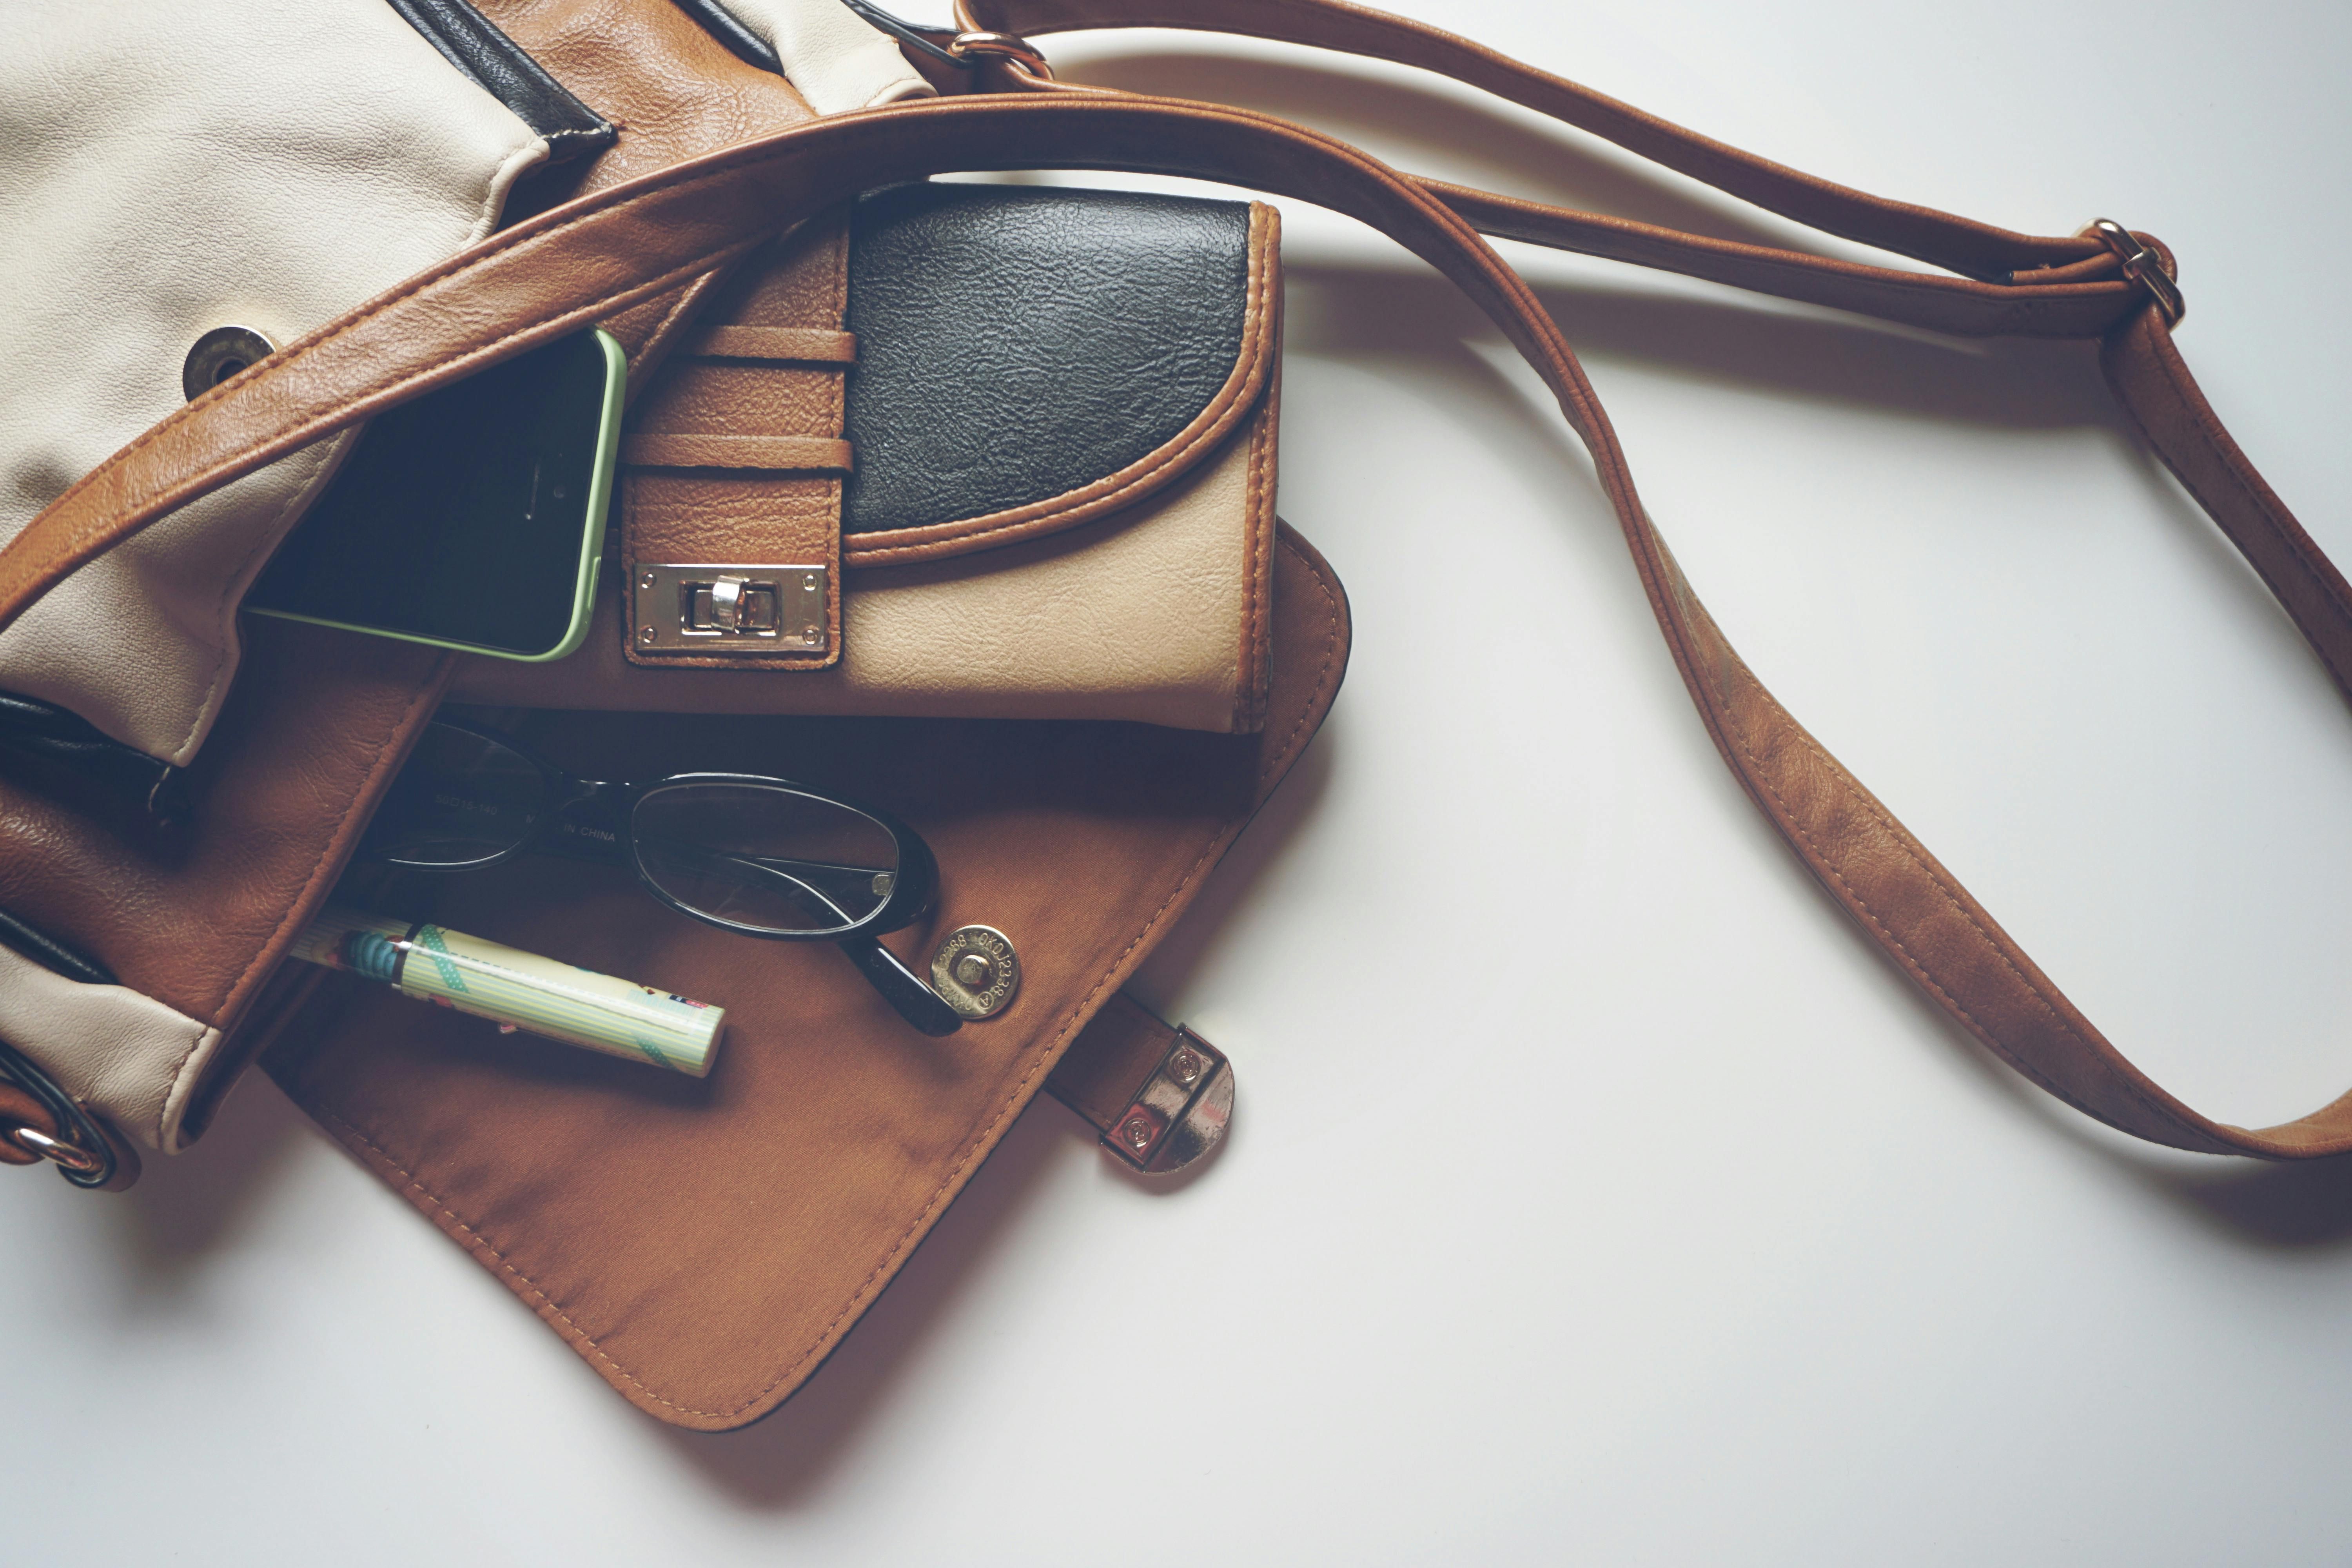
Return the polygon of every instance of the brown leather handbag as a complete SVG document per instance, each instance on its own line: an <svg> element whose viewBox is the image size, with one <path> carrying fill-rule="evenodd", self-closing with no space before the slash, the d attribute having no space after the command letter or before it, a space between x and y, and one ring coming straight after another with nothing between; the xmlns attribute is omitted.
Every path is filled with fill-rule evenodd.
<svg viewBox="0 0 2352 1568"><path fill-rule="evenodd" d="M2110 383L2152 446L2267 582L2342 686L2352 690L2352 592L2224 433L2171 344L2183 305L2163 246L2113 224L2070 237L2031 237L1834 186L1737 151L1424 25L1327 0L988 0L908 46L941 95L802 122L593 190L515 226L194 402L87 478L0 552L0 621L100 552L213 488L463 371L593 321L641 325L779 231L881 185L954 170L1084 167L1184 174L1320 204L1373 225L1454 280L1542 375L1592 456L1669 647L1724 760L1809 870L1937 1005L2040 1086L2110 1125L2181 1149L2291 1159L2352 1152L2347 1102L2262 1131L2213 1122L2149 1081L2097 1033L1950 875L1755 679L1706 613L1643 510L1607 419L1557 327L1480 231L1642 264L1947 332L2096 340ZM709 748L713 766L822 756L825 778L897 808L935 839L947 874L932 938L970 919L1024 933L1024 1000L984 1034L919 1045L813 964L747 962L712 934L665 927L626 890L555 865L450 891L449 922L594 965L625 953L646 973L762 1020L708 1084L663 1081L559 1049L489 1049L463 1022L343 988L300 998L285 984L257 1006L290 922L326 894L356 829L446 676L321 642L269 650L241 684L220 776L252 766L324 685L348 724L312 750L307 821L333 801L335 822L281 849L271 825L300 816L281 790L214 864L240 892L197 941L194 900L217 897L147 867L134 900L78 897L64 886L99 853L82 828L15 801L0 847L0 899L68 911L61 930L118 933L116 950L243 1026L220 1070L268 1039L268 1068L302 1105L542 1315L627 1398L669 1422L718 1429L753 1420L790 1394L871 1301L1082 1032L1129 1083L1168 1036L1107 1003L1314 730L1345 664L1345 600L1312 551L1285 533L1275 549L1266 720L1258 734L1214 735L1108 724L815 718L713 728L672 715L533 717L524 732L585 763L650 746ZM1569 122L1785 216L1940 268L1912 274L1700 237L1412 178L1334 139L1257 112L1056 84L1033 40L1055 31L1109 26L1189 26L1324 47L1436 70Z"/></svg>

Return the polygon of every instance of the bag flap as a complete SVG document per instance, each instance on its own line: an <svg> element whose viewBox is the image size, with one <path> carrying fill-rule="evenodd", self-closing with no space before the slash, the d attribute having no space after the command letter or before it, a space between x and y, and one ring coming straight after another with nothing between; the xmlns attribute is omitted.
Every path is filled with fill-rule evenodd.
<svg viewBox="0 0 2352 1568"><path fill-rule="evenodd" d="M1019 952L1021 988L1001 1014L938 1040L904 1024L829 944L760 941L699 925L648 898L627 870L538 858L439 881L436 918L464 931L726 1006L728 1029L709 1078L696 1080L520 1034L338 974L264 1063L290 1096L394 1189L468 1250L635 1405L671 1424L716 1431L757 1420L799 1386L887 1285L1088 1021L1180 916L1216 860L1306 747L1338 689L1349 647L1347 608L1339 583L1310 546L1285 530L1278 551L1272 715L1261 736L1220 736L1118 723L533 715L528 733L563 760L620 777L651 765L775 768L887 806L913 823L936 850L942 878L936 910L889 944L920 971L945 934L969 922L995 926Z"/></svg>

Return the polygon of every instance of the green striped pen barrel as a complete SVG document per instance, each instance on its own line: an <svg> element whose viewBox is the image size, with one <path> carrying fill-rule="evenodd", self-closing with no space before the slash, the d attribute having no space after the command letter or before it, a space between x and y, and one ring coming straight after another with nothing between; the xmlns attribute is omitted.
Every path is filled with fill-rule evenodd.
<svg viewBox="0 0 2352 1568"><path fill-rule="evenodd" d="M425 922L408 922L331 905L310 922L292 948L295 957L388 984L410 995L517 1029L696 1077L708 1074L723 1025L724 1009Z"/></svg>

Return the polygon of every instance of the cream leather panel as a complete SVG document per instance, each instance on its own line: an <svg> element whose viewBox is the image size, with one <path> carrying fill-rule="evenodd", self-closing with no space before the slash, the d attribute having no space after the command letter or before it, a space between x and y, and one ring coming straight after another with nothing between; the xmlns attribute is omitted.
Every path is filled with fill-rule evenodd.
<svg viewBox="0 0 2352 1568"><path fill-rule="evenodd" d="M851 571L844 587L844 660L834 669L803 672L650 668L626 663L610 572L587 645L572 658L541 666L475 657L465 659L451 700L501 705L604 710L982 718L1126 720L1219 732L1235 728L1244 628L1255 586L1254 545L1272 538L1270 462L1252 483L1253 452L1272 438L1269 404L1192 475L1115 516L1039 540L918 565Z"/></svg>
<svg viewBox="0 0 2352 1568"><path fill-rule="evenodd" d="M182 404L181 365L194 338L222 324L246 325L287 343L490 232L514 178L545 157L545 146L515 115L458 72L381 0L7 0L0 14L0 541L10 537L75 480ZM67 706L118 739L173 763L194 756L226 689L236 661L236 604L268 552L328 475L338 448L328 442L220 490L82 568L0 637L0 687Z"/></svg>
<svg viewBox="0 0 2352 1568"><path fill-rule="evenodd" d="M908 64L894 39L864 21L839 0L721 0L729 13L774 47L786 77L820 116L931 95L934 89Z"/></svg>
<svg viewBox="0 0 2352 1568"><path fill-rule="evenodd" d="M40 1061L67 1092L148 1147L176 1153L180 1119L203 1064L219 1042L220 1033L127 986L87 984L57 974L8 948L0 946L0 1037L25 1048L37 1041Z"/></svg>

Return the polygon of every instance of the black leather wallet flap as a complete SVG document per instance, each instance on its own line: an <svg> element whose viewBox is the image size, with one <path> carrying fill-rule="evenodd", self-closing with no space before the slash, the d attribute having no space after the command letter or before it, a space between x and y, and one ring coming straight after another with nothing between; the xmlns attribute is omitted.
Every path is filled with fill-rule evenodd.
<svg viewBox="0 0 2352 1568"><path fill-rule="evenodd" d="M1270 384L1277 332L1276 215L1256 204L1094 190L919 183L869 194L852 217L847 323L859 346L845 400L845 434L856 458L842 500L845 562L873 564L954 553L1055 531L1125 505L1183 473L1242 422Z"/></svg>

